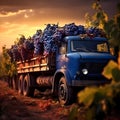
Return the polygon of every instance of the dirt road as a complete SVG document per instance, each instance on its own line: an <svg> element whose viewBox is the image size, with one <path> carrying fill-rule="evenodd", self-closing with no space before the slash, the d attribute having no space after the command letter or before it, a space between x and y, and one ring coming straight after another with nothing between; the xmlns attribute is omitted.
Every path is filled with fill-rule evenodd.
<svg viewBox="0 0 120 120"><path fill-rule="evenodd" d="M37 90L35 93L35 97L33 98L25 97L21 95L18 94L17 91L13 90L12 89L8 87L7 82L1 81L0 79L0 120L68 120L68 115L70 110L73 105L69 106L61 106L57 100L53 100L50 95L46 93L46 95L40 94Z"/></svg>
<svg viewBox="0 0 120 120"><path fill-rule="evenodd" d="M0 120L85 120L85 112L83 109L79 108L79 112L78 113L75 109L77 107L77 103L67 106L61 106L58 101L52 98L49 92L50 91L45 92L44 94L37 91L35 91L35 95L34 98L26 97L22 95L19 95L18 92L8 87L8 86L7 82L3 81L0 80ZM113 114L112 112L111 116L107 116L105 120L120 120L120 111L114 111L113 109ZM74 108L74 111L71 110L73 110ZM78 108L77 109L78 111Z"/></svg>

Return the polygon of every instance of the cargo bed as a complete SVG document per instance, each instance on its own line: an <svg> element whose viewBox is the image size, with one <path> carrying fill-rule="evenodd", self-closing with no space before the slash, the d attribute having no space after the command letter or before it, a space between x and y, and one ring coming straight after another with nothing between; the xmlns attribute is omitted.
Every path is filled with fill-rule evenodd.
<svg viewBox="0 0 120 120"><path fill-rule="evenodd" d="M46 56L41 56L30 59L31 60L21 61L17 62L17 72L20 73L34 72L45 71L52 71L56 70L56 66L55 61L56 58L54 54Z"/></svg>

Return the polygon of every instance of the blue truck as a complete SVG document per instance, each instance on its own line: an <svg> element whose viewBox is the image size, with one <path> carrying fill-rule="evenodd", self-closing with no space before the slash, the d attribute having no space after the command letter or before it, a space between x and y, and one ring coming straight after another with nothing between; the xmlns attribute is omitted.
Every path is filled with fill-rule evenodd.
<svg viewBox="0 0 120 120"><path fill-rule="evenodd" d="M110 52L108 42L106 38L102 37L88 37L80 35L76 35L78 36L67 36L62 39L65 39L61 43L57 49L55 53L48 54L47 56L42 55L44 56L35 57L31 59L25 61L21 61L17 62L17 79L13 78L14 86L19 89L18 90L19 93L24 95L25 96L33 96L34 94L35 89L42 91L47 90L49 87L54 96L58 97L60 104L66 105L72 103L75 98L76 93L80 90L86 86L95 85L100 85L105 84L110 82L110 80L107 80L102 74L102 72L109 60L113 60L116 58L110 54Z"/></svg>

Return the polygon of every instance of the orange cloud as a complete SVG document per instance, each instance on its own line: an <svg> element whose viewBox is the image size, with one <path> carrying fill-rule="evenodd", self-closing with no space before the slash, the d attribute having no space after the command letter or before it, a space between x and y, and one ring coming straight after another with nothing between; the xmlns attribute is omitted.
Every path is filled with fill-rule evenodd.
<svg viewBox="0 0 120 120"><path fill-rule="evenodd" d="M34 11L31 9L27 9L29 10L24 9L23 10L19 10L16 12L9 12L3 11L0 13L0 17L9 17L21 14L25 14L23 15L27 16L27 13L32 13Z"/></svg>
<svg viewBox="0 0 120 120"><path fill-rule="evenodd" d="M27 11L25 10L18 10L18 12L4 12L4 11L0 13L0 17L7 17L14 16L19 14L24 13Z"/></svg>

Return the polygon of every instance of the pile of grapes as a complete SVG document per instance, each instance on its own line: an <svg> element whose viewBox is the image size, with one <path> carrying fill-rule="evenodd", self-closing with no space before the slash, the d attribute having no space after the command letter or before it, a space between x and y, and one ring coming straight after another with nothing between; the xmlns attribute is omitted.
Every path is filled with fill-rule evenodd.
<svg viewBox="0 0 120 120"><path fill-rule="evenodd" d="M15 61L24 61L29 59L33 57L35 57L41 55L48 55L50 53L55 53L57 49L57 48L64 39L62 39L66 36L74 36L82 34L86 34L89 37L105 37L105 33L100 29L94 27L86 28L82 25L75 25L75 23L69 23L71 24L66 24L62 27L57 26L59 25L53 24L47 24L45 29L43 31L41 30L37 30L35 34L27 39L26 40L25 36L21 36L17 44L11 46L10 51L9 49L10 56L11 54L11 59Z"/></svg>

